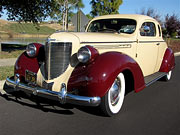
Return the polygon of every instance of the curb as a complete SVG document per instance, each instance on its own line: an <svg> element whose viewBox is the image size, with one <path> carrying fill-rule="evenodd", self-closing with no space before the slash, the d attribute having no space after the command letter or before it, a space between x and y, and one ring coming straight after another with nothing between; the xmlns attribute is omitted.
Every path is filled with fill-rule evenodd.
<svg viewBox="0 0 180 135"><path fill-rule="evenodd" d="M180 56L180 52L176 52L178 53L174 53L175 56Z"/></svg>

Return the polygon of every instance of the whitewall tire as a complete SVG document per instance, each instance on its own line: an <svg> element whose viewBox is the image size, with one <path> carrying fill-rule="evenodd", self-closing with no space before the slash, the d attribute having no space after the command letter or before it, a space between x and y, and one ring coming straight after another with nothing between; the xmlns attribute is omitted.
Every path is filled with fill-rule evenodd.
<svg viewBox="0 0 180 135"><path fill-rule="evenodd" d="M172 74L172 70L168 72L167 75L166 74L163 78L164 81L169 81L171 78Z"/></svg>
<svg viewBox="0 0 180 135"><path fill-rule="evenodd" d="M125 79L123 73L120 73L114 81L111 87L104 97L102 98L100 108L101 106L101 109L105 115L110 116L117 114L120 110L122 106L124 100L125 90Z"/></svg>

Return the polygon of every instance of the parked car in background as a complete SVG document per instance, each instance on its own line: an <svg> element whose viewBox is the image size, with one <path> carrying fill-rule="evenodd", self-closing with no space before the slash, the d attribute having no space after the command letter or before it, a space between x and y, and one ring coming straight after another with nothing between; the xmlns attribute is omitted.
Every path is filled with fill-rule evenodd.
<svg viewBox="0 0 180 135"><path fill-rule="evenodd" d="M16 90L51 99L56 100L62 104L68 103L85 106L99 106L103 113L108 116L111 116L119 112L123 104L125 93L131 90L138 92L142 90L149 85L161 78L167 81L170 80L172 71L175 66L174 55L171 49L167 47L167 45L162 36L161 26L157 21L150 17L141 15L107 15L94 18L88 24L85 32L57 32L49 36L45 45L34 43L28 45L26 51L16 60L15 67L14 76L6 79L6 84Z"/></svg>
<svg viewBox="0 0 180 135"><path fill-rule="evenodd" d="M176 38L180 38L180 35L177 35Z"/></svg>

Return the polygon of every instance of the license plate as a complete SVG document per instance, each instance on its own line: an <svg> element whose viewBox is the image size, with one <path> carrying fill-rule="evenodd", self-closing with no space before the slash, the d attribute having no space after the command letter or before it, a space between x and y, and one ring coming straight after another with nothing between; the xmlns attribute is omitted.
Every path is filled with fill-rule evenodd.
<svg viewBox="0 0 180 135"><path fill-rule="evenodd" d="M27 82L34 84L36 84L36 80L37 74L28 70L26 70L26 73L25 78Z"/></svg>

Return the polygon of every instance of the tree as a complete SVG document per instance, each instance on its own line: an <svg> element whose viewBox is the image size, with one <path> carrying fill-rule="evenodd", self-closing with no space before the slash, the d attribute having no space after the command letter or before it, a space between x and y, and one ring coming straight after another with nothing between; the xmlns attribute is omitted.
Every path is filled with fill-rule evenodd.
<svg viewBox="0 0 180 135"><path fill-rule="evenodd" d="M174 14L171 16L170 17L168 13L165 18L165 21L164 26L168 35L173 36L174 34L175 33L179 31L180 29L180 21L177 16L177 15Z"/></svg>
<svg viewBox="0 0 180 135"><path fill-rule="evenodd" d="M0 3L0 18L2 16L3 10L4 0L1 0Z"/></svg>
<svg viewBox="0 0 180 135"><path fill-rule="evenodd" d="M152 8L148 8L147 10L144 8L142 8L139 14L146 15L151 17L157 20L161 25L162 27L163 23L161 20L161 16Z"/></svg>
<svg viewBox="0 0 180 135"><path fill-rule="evenodd" d="M1 14L3 9L7 10L8 20L13 20L20 21L31 22L35 23L40 22L46 18L50 12L53 4L52 0L23 0L19 1L9 0L1 0L0 5L0 12Z"/></svg>
<svg viewBox="0 0 180 135"><path fill-rule="evenodd" d="M90 4L92 5L92 9L91 14L93 17L103 15L114 14L118 14L119 6L122 4L123 0L91 0Z"/></svg>
<svg viewBox="0 0 180 135"><path fill-rule="evenodd" d="M54 7L50 14L51 18L57 19L58 21L62 20L64 30L66 31L68 28L68 22L70 19L68 18L72 17L73 13L72 12L73 9L78 9L79 11L79 9L84 7L84 3L83 5L82 0L55 0L54 3Z"/></svg>
<svg viewBox="0 0 180 135"><path fill-rule="evenodd" d="M57 19L58 21L63 20L63 24L65 29L68 28L64 26L68 26L68 16L72 16L72 10L75 9L83 8L84 7L84 3L83 5L82 0L15 0L1 0L0 3L0 18L4 10L7 10L8 20L13 20L21 22L21 21L30 22L36 23L41 22L50 16L52 18L56 20Z"/></svg>
<svg viewBox="0 0 180 135"><path fill-rule="evenodd" d="M89 14L86 14L86 17L90 20L94 18Z"/></svg>

